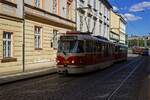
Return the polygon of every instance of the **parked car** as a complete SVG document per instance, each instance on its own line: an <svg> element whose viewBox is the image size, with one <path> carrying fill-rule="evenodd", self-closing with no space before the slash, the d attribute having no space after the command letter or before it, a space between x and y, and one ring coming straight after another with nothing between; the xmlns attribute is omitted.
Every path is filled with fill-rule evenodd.
<svg viewBox="0 0 150 100"><path fill-rule="evenodd" d="M149 56L149 48L145 48L143 51L142 55L145 56Z"/></svg>

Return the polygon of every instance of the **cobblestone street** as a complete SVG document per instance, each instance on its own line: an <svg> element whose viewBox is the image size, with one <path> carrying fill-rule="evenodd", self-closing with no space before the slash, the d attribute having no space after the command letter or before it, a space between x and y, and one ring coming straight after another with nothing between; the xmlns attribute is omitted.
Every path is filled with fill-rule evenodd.
<svg viewBox="0 0 150 100"><path fill-rule="evenodd" d="M81 75L67 75L67 76L55 74L51 75L44 76L26 80L16 82L0 86L0 100L122 100L148 100L147 95L147 86L146 88L141 84L145 84L145 80L144 79L146 76L148 72L147 68L148 62L148 58L144 57L135 57L131 58L126 62L119 63L115 64L109 68L92 73Z"/></svg>

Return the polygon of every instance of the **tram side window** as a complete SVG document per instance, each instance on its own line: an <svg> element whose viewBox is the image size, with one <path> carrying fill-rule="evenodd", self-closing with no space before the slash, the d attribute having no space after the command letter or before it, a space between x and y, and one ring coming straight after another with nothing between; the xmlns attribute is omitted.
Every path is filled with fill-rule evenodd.
<svg viewBox="0 0 150 100"><path fill-rule="evenodd" d="M79 53L83 53L84 51L84 41L79 41L78 44L77 52Z"/></svg>
<svg viewBox="0 0 150 100"><path fill-rule="evenodd" d="M92 52L93 50L93 46L92 41L87 40L86 43L86 52Z"/></svg>
<svg viewBox="0 0 150 100"><path fill-rule="evenodd" d="M119 52L122 53L123 51L123 49L120 45L119 50Z"/></svg>
<svg viewBox="0 0 150 100"><path fill-rule="evenodd" d="M108 55L109 57L109 43L108 45L107 43L105 48L106 52L105 52L107 57Z"/></svg>
<svg viewBox="0 0 150 100"><path fill-rule="evenodd" d="M93 41L91 46L93 46L93 52L96 52L96 41Z"/></svg>
<svg viewBox="0 0 150 100"><path fill-rule="evenodd" d="M112 45L110 44L108 45L109 55L112 55Z"/></svg>
<svg viewBox="0 0 150 100"><path fill-rule="evenodd" d="M108 48L107 44L104 44L104 56L107 56L108 54Z"/></svg>
<svg viewBox="0 0 150 100"><path fill-rule="evenodd" d="M105 51L105 45L103 43L102 48L102 53L106 52Z"/></svg>
<svg viewBox="0 0 150 100"><path fill-rule="evenodd" d="M115 46L113 44L112 49L113 54L115 51Z"/></svg>
<svg viewBox="0 0 150 100"><path fill-rule="evenodd" d="M119 51L119 47L117 46L115 46L115 52L118 52Z"/></svg>
<svg viewBox="0 0 150 100"><path fill-rule="evenodd" d="M96 45L97 52L102 52L102 46L100 42L97 42Z"/></svg>

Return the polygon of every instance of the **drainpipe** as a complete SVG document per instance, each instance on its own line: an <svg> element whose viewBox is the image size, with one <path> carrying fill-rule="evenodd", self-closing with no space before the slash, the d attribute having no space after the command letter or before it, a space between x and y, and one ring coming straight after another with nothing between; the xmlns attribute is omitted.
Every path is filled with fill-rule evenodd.
<svg viewBox="0 0 150 100"><path fill-rule="evenodd" d="M23 72L25 72L25 7L24 6L25 0L23 0L23 6L22 4L23 8L23 39L22 52L22 58L23 68Z"/></svg>
<svg viewBox="0 0 150 100"><path fill-rule="evenodd" d="M75 29L77 32L77 0L75 0L75 18L76 26L75 24L76 29Z"/></svg>

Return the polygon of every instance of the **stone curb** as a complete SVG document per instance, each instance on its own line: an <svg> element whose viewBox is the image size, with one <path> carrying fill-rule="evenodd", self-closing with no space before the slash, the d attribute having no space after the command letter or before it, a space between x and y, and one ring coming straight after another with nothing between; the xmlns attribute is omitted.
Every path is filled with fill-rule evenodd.
<svg viewBox="0 0 150 100"><path fill-rule="evenodd" d="M53 74L56 73L56 67L52 68L48 68L43 70L38 70L34 71L24 72L16 74L9 75L5 76L0 76L0 85L1 85L13 82L25 79L33 78L36 77L49 74Z"/></svg>

